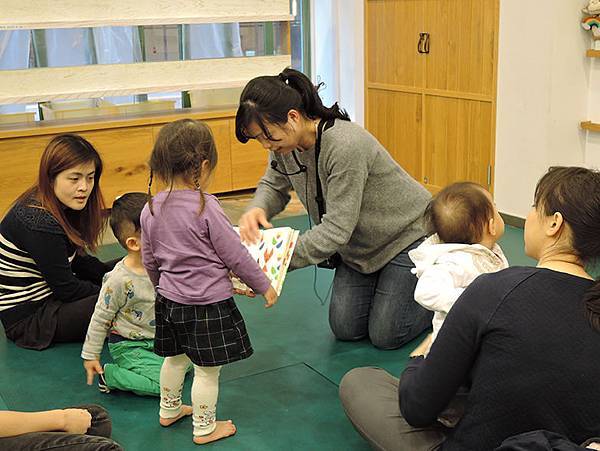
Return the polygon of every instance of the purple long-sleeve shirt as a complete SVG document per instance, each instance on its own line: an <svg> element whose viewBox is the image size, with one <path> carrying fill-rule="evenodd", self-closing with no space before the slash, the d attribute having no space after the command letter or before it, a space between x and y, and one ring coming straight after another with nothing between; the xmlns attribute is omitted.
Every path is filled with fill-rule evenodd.
<svg viewBox="0 0 600 451"><path fill-rule="evenodd" d="M142 240L142 259L151 280L159 293L170 300L184 304L209 304L225 300L233 295L233 287L228 272L233 272L257 293L264 294L270 286L269 280L242 244L239 238L214 195L204 194L205 206L202 213L198 214L200 207L200 194L192 190L177 190L170 193L160 192L152 200L154 215L151 214L147 204L143 210L141 216Z"/></svg>

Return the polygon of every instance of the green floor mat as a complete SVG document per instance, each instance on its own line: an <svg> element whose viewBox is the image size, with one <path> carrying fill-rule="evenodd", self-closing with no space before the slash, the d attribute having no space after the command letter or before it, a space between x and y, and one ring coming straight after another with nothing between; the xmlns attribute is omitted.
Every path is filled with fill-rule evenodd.
<svg viewBox="0 0 600 451"><path fill-rule="evenodd" d="M368 450L367 446L346 419L338 399L337 385L346 371L359 366L380 366L397 375L402 371L410 352L420 341L422 336L397 351L382 351L375 348L366 340L354 343L335 341L328 324L328 301L323 306L313 291L325 297L330 288L334 271L319 269L316 274L313 267L290 272L279 301L272 309L264 309L262 298L236 297L237 303L245 319L255 352L252 358L223 367L219 405L219 418L233 418L238 428L237 436L207 446L227 450ZM123 393L101 394L95 386L87 386L80 356L81 344L60 344L42 352L19 349L0 332L0 407L18 410L39 410L97 402L108 408L114 421L114 437L129 450L147 450L198 449L192 443L191 421L185 420L165 430L158 425L158 399ZM512 265L531 262L524 256L521 230L508 227L501 243ZM98 255L106 261L125 255L119 244L102 247ZM276 221L274 225L285 225L304 230L308 227L307 217L303 216ZM189 402L190 376L185 387L185 400ZM105 352L103 362L109 359Z"/></svg>

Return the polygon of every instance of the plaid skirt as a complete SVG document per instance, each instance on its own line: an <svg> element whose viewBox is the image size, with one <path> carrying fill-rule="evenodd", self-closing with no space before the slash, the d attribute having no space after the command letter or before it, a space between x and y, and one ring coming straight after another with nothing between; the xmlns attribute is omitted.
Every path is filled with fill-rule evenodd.
<svg viewBox="0 0 600 451"><path fill-rule="evenodd" d="M208 305L190 305L177 303L157 294L156 305L156 332L154 350L157 355L165 357L186 354L195 365L202 366L218 366L247 358L252 355L253 351L242 316L232 298Z"/></svg>

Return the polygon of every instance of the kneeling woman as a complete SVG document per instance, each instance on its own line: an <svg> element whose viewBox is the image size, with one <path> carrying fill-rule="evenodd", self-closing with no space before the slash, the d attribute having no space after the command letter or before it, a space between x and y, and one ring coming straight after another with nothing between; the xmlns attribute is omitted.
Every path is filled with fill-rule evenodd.
<svg viewBox="0 0 600 451"><path fill-rule="evenodd" d="M102 216L104 205L99 183L103 164L98 153L90 143L80 136L65 133L52 139L42 154L37 183L20 196L0 223L0 315L7 337L21 347L40 350L48 347L54 342L83 341L94 308L102 278L109 267L86 253L85 249L95 250L105 222Z"/></svg>

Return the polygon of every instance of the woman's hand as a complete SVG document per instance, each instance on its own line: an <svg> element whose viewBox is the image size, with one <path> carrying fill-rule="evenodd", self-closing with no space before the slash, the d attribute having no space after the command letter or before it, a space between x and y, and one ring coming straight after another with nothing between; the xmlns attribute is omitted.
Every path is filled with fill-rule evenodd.
<svg viewBox="0 0 600 451"><path fill-rule="evenodd" d="M271 285L265 294L264 292L264 297L266 302L265 305L266 309L271 307L277 302L278 298L277 292L275 290Z"/></svg>
<svg viewBox="0 0 600 451"><path fill-rule="evenodd" d="M64 426L62 429L64 432L74 434L85 434L91 426L91 422L92 418L90 413L84 409L63 409L62 412L64 416Z"/></svg>
<svg viewBox="0 0 600 451"><path fill-rule="evenodd" d="M239 221L239 229L242 242L254 244L260 239L260 232L259 227L268 228L273 228L272 224L267 219L265 210L261 208L256 207L251 209L242 215Z"/></svg>
<svg viewBox="0 0 600 451"><path fill-rule="evenodd" d="M410 355L410 357L413 357L424 356L427 352L431 345L432 339L432 333L430 333L413 351Z"/></svg>
<svg viewBox="0 0 600 451"><path fill-rule="evenodd" d="M87 377L87 385L92 385L94 378L96 374L103 374L103 368L99 360L84 360L83 365L85 369Z"/></svg>

